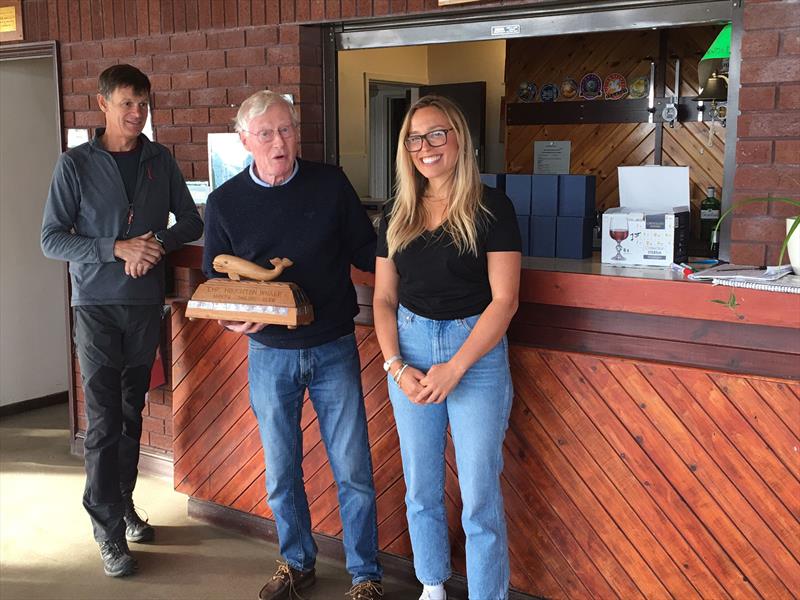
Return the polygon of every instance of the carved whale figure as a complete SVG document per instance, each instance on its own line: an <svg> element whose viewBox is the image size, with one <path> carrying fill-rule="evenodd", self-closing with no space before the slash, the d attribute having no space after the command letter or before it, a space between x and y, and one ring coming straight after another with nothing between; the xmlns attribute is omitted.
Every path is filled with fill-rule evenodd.
<svg viewBox="0 0 800 600"><path fill-rule="evenodd" d="M239 281L241 279L247 279L264 282L271 281L280 276L284 269L293 265L293 262L287 258L274 258L269 261L274 268L268 269L250 261L232 255L220 254L213 259L213 269L220 273L226 273L231 280Z"/></svg>

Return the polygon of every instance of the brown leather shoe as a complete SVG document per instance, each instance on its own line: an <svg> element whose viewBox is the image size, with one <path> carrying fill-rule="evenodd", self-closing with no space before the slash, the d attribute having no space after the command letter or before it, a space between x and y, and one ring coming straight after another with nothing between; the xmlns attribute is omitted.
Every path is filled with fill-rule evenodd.
<svg viewBox="0 0 800 600"><path fill-rule="evenodd" d="M353 600L379 600L379 598L383 596L383 588L380 581L365 581L353 585L349 592L346 593L346 598L349 598Z"/></svg>
<svg viewBox="0 0 800 600"><path fill-rule="evenodd" d="M297 592L312 586L315 582L315 569L303 572L290 567L287 562L277 561L279 566L276 572L266 584L261 589L258 596L259 600L291 600L295 598L302 599Z"/></svg>

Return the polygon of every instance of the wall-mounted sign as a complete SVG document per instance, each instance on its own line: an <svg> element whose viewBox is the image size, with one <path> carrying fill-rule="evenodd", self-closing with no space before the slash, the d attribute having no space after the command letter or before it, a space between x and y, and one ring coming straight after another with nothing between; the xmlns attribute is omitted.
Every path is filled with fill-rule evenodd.
<svg viewBox="0 0 800 600"><path fill-rule="evenodd" d="M571 141L534 141L534 165L533 172L536 174L569 174L570 170L570 163Z"/></svg>
<svg viewBox="0 0 800 600"><path fill-rule="evenodd" d="M21 0L0 0L0 42L13 41L19 41L23 39L23 24L22 17Z"/></svg>
<svg viewBox="0 0 800 600"><path fill-rule="evenodd" d="M480 0L438 0L438 6L443 6L467 3L476 2Z"/></svg>
<svg viewBox="0 0 800 600"><path fill-rule="evenodd" d="M507 25L497 25L491 26L491 36L507 37L513 35L519 35L521 32L521 26L518 24L511 24Z"/></svg>

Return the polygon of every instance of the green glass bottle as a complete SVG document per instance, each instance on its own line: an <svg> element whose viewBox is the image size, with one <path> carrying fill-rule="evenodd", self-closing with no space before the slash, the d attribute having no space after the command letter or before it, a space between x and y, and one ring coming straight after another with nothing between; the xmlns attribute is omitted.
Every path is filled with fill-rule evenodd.
<svg viewBox="0 0 800 600"><path fill-rule="evenodd" d="M718 252L718 243L715 244L712 238L712 233L720 215L721 204L719 199L715 197L715 187L709 186L707 189L707 195L702 201L700 207L701 231L701 239L706 247L712 253L716 248Z"/></svg>

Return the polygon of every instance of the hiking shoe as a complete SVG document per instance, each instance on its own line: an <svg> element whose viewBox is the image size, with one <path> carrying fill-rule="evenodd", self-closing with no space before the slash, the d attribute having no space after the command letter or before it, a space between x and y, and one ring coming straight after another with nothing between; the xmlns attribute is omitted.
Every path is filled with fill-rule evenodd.
<svg viewBox="0 0 800 600"><path fill-rule="evenodd" d="M132 502L126 503L124 518L126 527L125 536L128 542L144 543L153 541L155 536L154 528L148 524L147 520L142 520L139 516L134 507Z"/></svg>
<svg viewBox="0 0 800 600"><path fill-rule="evenodd" d="M346 598L350 598L353 600L377 600L383 596L383 588L380 581L364 581L353 585L349 592L346 593Z"/></svg>
<svg viewBox="0 0 800 600"><path fill-rule="evenodd" d="M107 540L99 543L101 557L103 561L104 571L107 576L114 577L120 577L134 574L138 566L136 559L131 555L126 542L123 538L118 540Z"/></svg>
<svg viewBox="0 0 800 600"><path fill-rule="evenodd" d="M297 570L289 566L286 562L278 561L278 569L268 582L261 589L258 596L259 600L291 600L302 597L297 592L310 587L315 583L315 569L313 568L308 571L303 571Z"/></svg>

